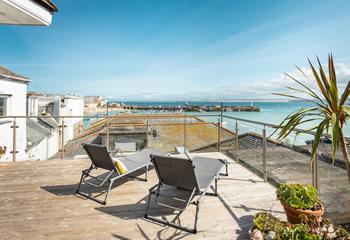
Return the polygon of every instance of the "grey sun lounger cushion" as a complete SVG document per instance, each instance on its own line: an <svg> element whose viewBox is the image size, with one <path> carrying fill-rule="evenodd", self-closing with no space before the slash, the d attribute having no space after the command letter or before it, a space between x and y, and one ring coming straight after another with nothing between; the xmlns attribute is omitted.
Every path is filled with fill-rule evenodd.
<svg viewBox="0 0 350 240"><path fill-rule="evenodd" d="M131 171L135 171L133 170L141 168L146 164L148 163L140 163L132 161L126 158L121 158L123 159L118 159L119 161L123 163L127 170L127 172L123 174L127 174Z"/></svg>
<svg viewBox="0 0 350 240"><path fill-rule="evenodd" d="M142 151L131 154L129 154L125 156L117 158L120 161L124 164L128 171L124 174L128 174L131 170L132 171L142 168L146 165L148 165L152 162L150 156L154 154L165 155L163 152L152 148L148 149L143 149Z"/></svg>
<svg viewBox="0 0 350 240"><path fill-rule="evenodd" d="M190 160L189 159L173 157L161 156L152 156L152 160L157 172L158 176L164 184L175 186L186 189L190 189L197 188L197 191L207 187L210 183L214 181L217 176L225 166L226 164L225 160L202 157L195 157Z"/></svg>
<svg viewBox="0 0 350 240"><path fill-rule="evenodd" d="M77 188L76 193L100 203L105 204L107 199L108 193L111 189L112 185L116 180L125 176L129 176L133 178L139 178L130 175L141 169L145 169L145 179L147 182L147 173L151 160L150 156L153 154L166 155L166 154L158 150L154 149L145 149L139 152L133 154L129 154L124 156L117 159L124 164L127 169L127 173L120 174L118 170L115 165L115 163L110 154L105 146L93 144L84 144L83 147L87 153L92 163L89 169L83 170L80 182ZM109 183L109 187L106 193L104 201L98 199L91 196L91 194L85 194L80 191L80 187L83 182L87 184L97 188L102 187L105 183ZM102 178L91 175L91 172L95 169L99 169L97 168L103 169L108 171L106 176ZM93 183L85 179L88 177L91 179L96 180L100 183L98 184Z"/></svg>
<svg viewBox="0 0 350 240"><path fill-rule="evenodd" d="M196 156L195 157L191 159L193 164L195 167L195 174L196 172L197 176L203 174L207 173L207 174L216 176L222 169L226 164L226 161L225 161L221 159L216 159L204 157L200 157Z"/></svg>
<svg viewBox="0 0 350 240"><path fill-rule="evenodd" d="M147 149L143 149L142 151L126 155L123 157L118 159L124 163L127 162L131 162L139 164L147 164L151 162L151 158L149 157L152 155L156 155L165 156L167 155L163 152L156 149L151 148ZM148 157L145 157L146 156Z"/></svg>
<svg viewBox="0 0 350 240"><path fill-rule="evenodd" d="M186 231L193 233L197 233L197 222L199 209L203 198L205 195L209 195L211 194L207 191L213 186L215 197L217 194L217 183L218 177L223 168L226 166L226 175L228 175L227 170L227 161L219 159L200 157L195 157L191 159L173 157L152 155L151 157L154 167L159 179L159 183L150 189L146 209L145 217L156 222L180 229ZM151 200L153 195L157 200L159 196L164 196L164 194L161 194L161 190L164 185L168 185L174 187L185 190L189 190L191 193L187 200L185 200L186 204L184 208L180 209L176 207L168 205L165 205L156 200L156 204L178 210L179 212L172 221L169 221L149 215L149 209ZM185 227L175 223L175 221L190 203L194 203L197 207L195 216L194 227L193 229ZM193 200L195 196L199 196L198 200L194 201ZM165 196L174 200L174 196Z"/></svg>

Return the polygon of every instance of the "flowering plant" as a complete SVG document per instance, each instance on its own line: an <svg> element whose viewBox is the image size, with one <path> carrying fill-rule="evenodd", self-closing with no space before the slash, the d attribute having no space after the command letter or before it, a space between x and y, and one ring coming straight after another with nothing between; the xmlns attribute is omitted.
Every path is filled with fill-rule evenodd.
<svg viewBox="0 0 350 240"><path fill-rule="evenodd" d="M4 155L5 155L7 149L6 146L0 146L0 158Z"/></svg>

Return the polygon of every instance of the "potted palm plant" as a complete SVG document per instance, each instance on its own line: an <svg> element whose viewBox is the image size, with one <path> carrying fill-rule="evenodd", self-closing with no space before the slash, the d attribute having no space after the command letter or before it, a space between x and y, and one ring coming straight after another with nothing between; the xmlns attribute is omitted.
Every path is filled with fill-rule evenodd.
<svg viewBox="0 0 350 240"><path fill-rule="evenodd" d="M287 184L281 184L278 188L276 192L277 198L281 203L286 213L288 222L293 224L301 222L300 215L305 215L309 217L314 217L320 221L324 213L324 208L322 204L319 199L317 191L313 186L309 185L304 185L296 183L289 183Z"/></svg>
<svg viewBox="0 0 350 240"><path fill-rule="evenodd" d="M284 119L279 126L279 130L278 139L281 140L285 138L297 127L307 122L310 123L314 123L314 126L309 129L311 131L316 131L312 142L311 153L311 166L315 159L319 143L322 139L322 135L330 132L333 151L332 152L333 163L334 162L338 149L340 148L345 162L349 184L350 182L350 160L343 129L346 122L350 117L350 106L346 104L350 93L350 81L348 81L342 93L339 92L335 68L332 55L329 55L328 60L328 75L317 57L318 65L318 72L309 59L309 63L313 77L317 87L317 92L302 82L287 74L286 75L297 84L300 88L288 87L288 89L295 93L305 95L308 97L302 97L290 94L283 94L277 93L276 95L287 97L294 99L306 101L314 104L314 106L304 109L299 110L291 114ZM297 67L301 74L309 81L313 81L303 70Z"/></svg>

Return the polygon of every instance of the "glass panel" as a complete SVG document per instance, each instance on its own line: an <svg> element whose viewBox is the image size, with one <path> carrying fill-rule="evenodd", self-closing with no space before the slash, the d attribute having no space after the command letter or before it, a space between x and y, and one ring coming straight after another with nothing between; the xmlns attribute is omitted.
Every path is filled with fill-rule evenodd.
<svg viewBox="0 0 350 240"><path fill-rule="evenodd" d="M1 136L0 141L0 162L4 162L13 161L12 148L13 150L13 131L12 127L13 119L7 118L0 118L0 132Z"/></svg>
<svg viewBox="0 0 350 240"><path fill-rule="evenodd" d="M196 119L191 119L192 121L187 124L187 149L192 152L192 151L196 152L200 151L203 152L219 151L217 150L218 136L218 128L217 123L212 123L204 121L199 121Z"/></svg>
<svg viewBox="0 0 350 240"><path fill-rule="evenodd" d="M110 149L109 150L113 152L115 151L115 147L112 143L113 138L112 137L107 130L107 126L110 131L112 125L108 125L107 117L98 115L96 116L87 116L83 118L76 117L68 118L59 118L59 132L58 137L59 149L57 153L54 158L58 159L62 157L66 159L80 159L87 158L87 154L83 148L82 144L86 143L101 144L106 146L108 145ZM61 153L62 143L63 141L64 145L64 150L63 154ZM62 126L64 126L63 136L62 134ZM107 144L109 141L109 145Z"/></svg>
<svg viewBox="0 0 350 240"><path fill-rule="evenodd" d="M338 151L336 159L334 165L332 163L332 149L330 141L323 141L319 146L319 154L320 152L318 168L319 174L320 195L321 199L325 206L326 216L330 218L334 221L340 224L349 223L350 221L350 210L349 206L350 202L350 184L349 184L346 170L345 162L340 150Z"/></svg>
<svg viewBox="0 0 350 240"><path fill-rule="evenodd" d="M292 133L286 138L281 141L277 140L277 133L273 134L275 130L271 128L267 128L267 136L269 136L268 140L267 149L267 166L268 176L275 181L280 183L287 182L295 182L307 184L312 184L312 174L310 170L310 158L309 147L307 144L310 139L313 135L301 134L296 134Z"/></svg>
<svg viewBox="0 0 350 240"><path fill-rule="evenodd" d="M166 152L175 152L177 147L180 152L181 147L187 145L188 140L187 138L189 130L190 132L189 123L191 122L191 118L186 118L182 115L171 115L167 117L163 117L148 119L149 126L148 139L148 146L154 148L162 150Z"/></svg>
<svg viewBox="0 0 350 240"><path fill-rule="evenodd" d="M238 121L239 130L238 143L238 156L239 162L247 167L252 170L259 175L262 176L263 170L263 126Z"/></svg>

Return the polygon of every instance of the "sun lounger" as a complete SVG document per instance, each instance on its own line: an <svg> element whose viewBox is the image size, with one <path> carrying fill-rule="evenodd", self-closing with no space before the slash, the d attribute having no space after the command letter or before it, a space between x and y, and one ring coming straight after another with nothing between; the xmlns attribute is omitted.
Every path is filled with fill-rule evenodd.
<svg viewBox="0 0 350 240"><path fill-rule="evenodd" d="M90 199L102 204L106 204L108 194L111 189L114 182L119 179L127 176L129 177L138 178L129 175L139 170L145 169L145 177L143 180L147 181L147 174L150 163L151 165L150 156L153 154L159 154L165 156L166 154L160 151L153 149L145 149L139 152L127 155L117 159L126 167L126 172L121 173L116 166L115 162L110 155L105 146L93 144L83 144L83 147L87 153L91 161L91 166L87 169L83 170L79 184L77 188L76 193ZM93 197L91 193L89 194L81 192L80 190L82 183L84 183L97 188L100 188L107 183L109 184L108 189L106 192L104 200L101 200L95 197ZM105 174L106 175L102 177L94 176L90 173L97 169L101 169L106 170ZM98 183L94 183L94 181Z"/></svg>
<svg viewBox="0 0 350 240"><path fill-rule="evenodd" d="M196 157L188 159L164 156L152 155L151 160L155 169L159 179L159 183L154 186L149 190L149 194L147 202L145 217L146 218L156 222L189 232L193 233L197 233L197 223L199 210L203 199L205 195L213 195L217 196L217 184L219 173L226 167L226 175L228 175L227 168L227 161L219 159L200 157ZM152 196L155 196L156 200L155 199L156 204L179 211L172 221L167 221L150 215L149 210ZM181 226L175 223L179 216L191 202L196 205L196 211L193 229ZM162 194L161 189L166 186L172 186L178 188L176 189L188 190L189 196L185 199L179 199L171 194ZM185 206L181 208L172 205L161 203L158 199L160 196L174 200L182 201ZM211 186L215 193L209 193L208 191ZM195 197L198 197L196 201L193 201Z"/></svg>

